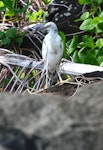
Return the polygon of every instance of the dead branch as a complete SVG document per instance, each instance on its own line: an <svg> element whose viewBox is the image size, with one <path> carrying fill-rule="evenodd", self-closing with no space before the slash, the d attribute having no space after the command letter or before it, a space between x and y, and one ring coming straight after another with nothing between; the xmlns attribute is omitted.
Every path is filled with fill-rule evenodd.
<svg viewBox="0 0 103 150"><path fill-rule="evenodd" d="M2 49L1 47L0 52L0 69L1 67L0 74L0 85L1 91L6 91L18 93L22 93L26 90L33 92L37 91L41 89L42 89L45 84L45 75L44 64L42 60L38 61L32 58L30 58L26 56L13 53L6 49ZM96 66L83 64L77 64L64 59L62 59L59 70L61 74L72 75L79 76L77 75L82 75L88 73L93 73L97 72L102 73L102 78L103 76L103 67ZM34 75L31 76L31 75L33 71L35 71ZM6 76L9 80L7 83L6 78ZM6 80L6 84L4 84L5 82ZM31 85L32 82L32 87ZM6 73L5 71L6 69Z"/></svg>
<svg viewBox="0 0 103 150"><path fill-rule="evenodd" d="M40 70L42 70L44 68L44 64L42 60L40 61L38 61L34 59L30 58L26 56L12 53L8 53L9 51L6 50L4 53L3 51L2 54L3 53L0 57L0 62L1 64L5 64L6 66L6 64L15 66L24 67L28 66L28 68L33 68L35 65L35 69ZM92 65L84 64L74 63L67 60L66 59L62 59L60 66L60 68L59 69L61 74L74 75L83 75L81 74L96 72L96 71L103 72L103 67ZM0 49L0 54L1 54L1 50ZM7 51L7 55L6 52L6 51Z"/></svg>

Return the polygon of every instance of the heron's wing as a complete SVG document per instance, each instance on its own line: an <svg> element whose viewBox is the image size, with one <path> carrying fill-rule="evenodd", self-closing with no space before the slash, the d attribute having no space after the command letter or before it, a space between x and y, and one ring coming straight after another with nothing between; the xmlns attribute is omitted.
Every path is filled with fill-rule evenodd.
<svg viewBox="0 0 103 150"><path fill-rule="evenodd" d="M42 51L42 57L45 62L47 58L48 48L46 44L45 39L43 40Z"/></svg>

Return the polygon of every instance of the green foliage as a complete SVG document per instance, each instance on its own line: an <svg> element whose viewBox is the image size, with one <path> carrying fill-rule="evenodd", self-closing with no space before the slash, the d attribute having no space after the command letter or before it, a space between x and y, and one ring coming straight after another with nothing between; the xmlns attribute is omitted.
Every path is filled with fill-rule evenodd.
<svg viewBox="0 0 103 150"><path fill-rule="evenodd" d="M39 10L35 12L31 12L26 9L28 9L28 5L29 6L33 3L28 3L27 5L22 8L19 8L18 5L18 0L0 0L0 12L3 12L4 18L7 17L11 17L9 18L15 17L15 21L16 19L18 20L19 18L17 17L19 17L23 14L24 17L26 13L26 18L29 19L30 22L37 21L44 21L47 15L47 11L42 11L44 10L40 9ZM45 4L51 3L50 2L51 0L44 0Z"/></svg>
<svg viewBox="0 0 103 150"><path fill-rule="evenodd" d="M19 33L17 33L17 28L12 28L8 29L5 33L4 31L0 31L0 45L4 46L7 45L17 43L21 44L20 43L22 42L22 38L24 34L23 32Z"/></svg>
<svg viewBox="0 0 103 150"><path fill-rule="evenodd" d="M79 4L89 4L90 2L90 0L78 0Z"/></svg>
<svg viewBox="0 0 103 150"><path fill-rule="evenodd" d="M39 11L34 12L30 12L28 9L28 7L32 4L30 3L29 3L25 6L22 8L21 9L18 5L19 0L0 0L0 6L1 20L0 22L2 22L2 21L7 23L12 22L12 23L14 27L12 28L5 29L1 31L0 32L0 46L7 46L11 47L12 46L13 48L13 44L21 43L24 35L24 33L18 33L18 28L15 27L15 23L19 28L19 22L21 26L24 22L24 18L26 21L27 19L31 22L37 21L41 22L45 20L47 13L47 12L42 10L42 9L37 10ZM47 0L46 3L50 2L50 0Z"/></svg>
<svg viewBox="0 0 103 150"><path fill-rule="evenodd" d="M0 3L0 12L3 12L5 18L6 17L14 17L15 16L18 20L18 16L19 16L26 11L28 7L30 4L30 3L22 8L19 8L17 4L18 2L18 0L1 0Z"/></svg>
<svg viewBox="0 0 103 150"><path fill-rule="evenodd" d="M63 58L67 58L66 49L66 37L64 33L60 31L59 32L60 37L61 36L63 44Z"/></svg>
<svg viewBox="0 0 103 150"><path fill-rule="evenodd" d="M80 30L88 31L92 31L90 32L97 34L95 33L99 33L103 32L103 11L100 11L100 4L102 4L103 2L103 0L79 0L77 1L81 4L86 4L90 5L90 12L88 11L83 13L79 19L75 21L83 21L80 27Z"/></svg>
<svg viewBox="0 0 103 150"><path fill-rule="evenodd" d="M71 56L73 61L77 63L82 63L87 64L98 65L103 66L103 31L103 11L100 11L100 6L103 2L103 0L78 0L79 4L83 5L85 4L90 6L90 7L89 11L84 12L79 19L76 20L76 22L79 21L81 21L80 30L81 30L85 31L83 36L80 37L82 38L78 38L78 36L73 36L73 38L70 43L68 49L68 54L69 58Z"/></svg>
<svg viewBox="0 0 103 150"><path fill-rule="evenodd" d="M84 31L91 31L95 33L100 33L103 32L103 18L102 15L103 15L103 12L100 13L98 16L92 18L92 17L90 17L86 19L82 23L82 24L81 23L80 30L84 30ZM93 30L93 31L92 30Z"/></svg>
<svg viewBox="0 0 103 150"><path fill-rule="evenodd" d="M28 10L26 13L26 15L30 22L39 21L41 22L44 21L47 15L47 11L42 11L44 10L40 9L36 12L32 12L31 14Z"/></svg>
<svg viewBox="0 0 103 150"><path fill-rule="evenodd" d="M95 65L99 65L103 64L103 38L97 39L94 43L94 40L92 36L90 35L85 35L83 36L82 37L82 41L79 43L77 40L78 38L75 39L75 35L73 38L70 44L68 51L69 56L72 56L73 62L77 63L90 64Z"/></svg>
<svg viewBox="0 0 103 150"><path fill-rule="evenodd" d="M52 1L50 0L43 0L43 1L46 5L50 3Z"/></svg>
<svg viewBox="0 0 103 150"><path fill-rule="evenodd" d="M77 48L78 40L78 36L76 35L74 35L72 40L69 46L68 55L69 57L72 53L73 55L73 53Z"/></svg>
<svg viewBox="0 0 103 150"><path fill-rule="evenodd" d="M2 23L2 20L5 24L5 22L7 23L12 22L12 23L14 27L12 28L4 29L1 31L0 32L0 46L8 46L10 48L11 46L13 50L14 43L15 44L19 43L19 45L22 41L24 34L23 32L18 33L18 28L15 27L15 24L17 24L17 22L20 22L20 19L23 13L24 14L26 12L29 5L29 4L23 8L19 8L18 5L18 0L0 0L0 8L1 18L0 22Z"/></svg>
<svg viewBox="0 0 103 150"><path fill-rule="evenodd" d="M79 4L83 5L84 4L94 4L92 3L100 5L103 1L103 0L78 0Z"/></svg>

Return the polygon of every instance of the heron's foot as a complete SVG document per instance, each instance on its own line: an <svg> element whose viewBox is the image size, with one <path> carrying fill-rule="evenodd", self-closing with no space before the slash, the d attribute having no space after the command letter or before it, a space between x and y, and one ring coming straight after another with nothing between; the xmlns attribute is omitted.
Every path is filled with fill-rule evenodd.
<svg viewBox="0 0 103 150"><path fill-rule="evenodd" d="M44 87L44 89L46 89L50 87L50 84L45 84Z"/></svg>
<svg viewBox="0 0 103 150"><path fill-rule="evenodd" d="M70 83L70 79L65 79L67 80L61 80L58 82L57 83L57 84L61 84L61 85L65 83Z"/></svg>

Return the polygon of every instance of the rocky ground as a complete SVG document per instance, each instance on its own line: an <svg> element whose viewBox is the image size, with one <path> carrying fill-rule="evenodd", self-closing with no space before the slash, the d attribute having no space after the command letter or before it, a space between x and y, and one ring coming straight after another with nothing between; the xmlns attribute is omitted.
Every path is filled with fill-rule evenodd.
<svg viewBox="0 0 103 150"><path fill-rule="evenodd" d="M34 94L17 95L6 93L2 93L0 96L0 150L102 150L103 148L103 91L102 93L103 82L97 82L99 83L92 84L85 87L79 88L79 89L75 96L71 98L67 97L59 96L54 96L50 94L46 95Z"/></svg>

